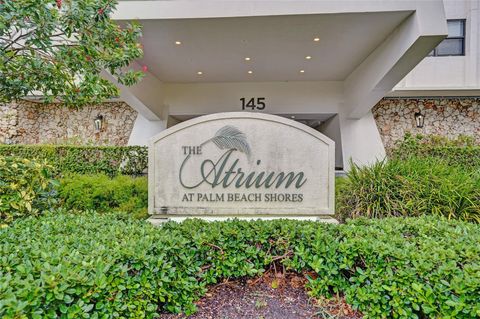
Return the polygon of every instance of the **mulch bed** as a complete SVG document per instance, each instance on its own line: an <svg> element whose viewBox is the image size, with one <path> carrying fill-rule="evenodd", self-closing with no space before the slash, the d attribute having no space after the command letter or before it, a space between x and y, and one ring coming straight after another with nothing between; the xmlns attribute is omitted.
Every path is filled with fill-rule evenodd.
<svg viewBox="0 0 480 319"><path fill-rule="evenodd" d="M188 318L192 319L302 319L306 318L331 319L357 319L362 318L361 314L353 310L342 298L326 300L316 300L308 296L304 288L306 277L295 274L281 274L269 272L263 276L256 279L244 279L229 281L210 287L208 293L197 302L198 312ZM165 319L175 319L186 318L184 315L163 314L160 318Z"/></svg>

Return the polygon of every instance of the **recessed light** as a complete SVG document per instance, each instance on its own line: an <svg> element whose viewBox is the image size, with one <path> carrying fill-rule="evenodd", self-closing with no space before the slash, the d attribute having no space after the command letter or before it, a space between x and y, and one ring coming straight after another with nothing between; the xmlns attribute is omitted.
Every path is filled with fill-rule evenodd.
<svg viewBox="0 0 480 319"><path fill-rule="evenodd" d="M309 60L313 57L310 56L306 56L305 59Z"/></svg>
<svg viewBox="0 0 480 319"><path fill-rule="evenodd" d="M180 41L175 41L176 46L177 45L181 45L183 43Z"/></svg>
<svg viewBox="0 0 480 319"><path fill-rule="evenodd" d="M197 73L198 75L202 75L204 73L202 71L198 71Z"/></svg>
<svg viewBox="0 0 480 319"><path fill-rule="evenodd" d="M300 70L300 73L305 73L305 70Z"/></svg>
<svg viewBox="0 0 480 319"><path fill-rule="evenodd" d="M291 117L291 119L295 119L296 118L293 114Z"/></svg>
<svg viewBox="0 0 480 319"><path fill-rule="evenodd" d="M320 38L316 37L312 40L315 42L319 42L320 40Z"/></svg>
<svg viewBox="0 0 480 319"><path fill-rule="evenodd" d="M248 73L249 74L253 74L253 71L249 70Z"/></svg>
<svg viewBox="0 0 480 319"><path fill-rule="evenodd" d="M245 57L245 61L250 61L252 59L249 57Z"/></svg>

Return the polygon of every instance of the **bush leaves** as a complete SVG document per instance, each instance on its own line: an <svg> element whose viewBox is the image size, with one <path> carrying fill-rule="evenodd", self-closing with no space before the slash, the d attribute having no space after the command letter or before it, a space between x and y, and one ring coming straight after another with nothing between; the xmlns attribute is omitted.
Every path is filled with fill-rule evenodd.
<svg viewBox="0 0 480 319"><path fill-rule="evenodd" d="M57 211L40 217L19 220L0 231L0 318L154 318L161 311L191 313L195 311L195 303L206 291L206 285L218 282L226 278L261 275L275 257L287 270L312 274L307 285L311 295L315 297L343 294L353 307L362 311L366 318L476 318L480 313L480 225L431 217L409 218L390 218L379 220L358 219L343 225L335 225L293 220L208 222L197 220L164 224L160 229L143 222L110 213L99 214L91 212L73 214Z"/></svg>

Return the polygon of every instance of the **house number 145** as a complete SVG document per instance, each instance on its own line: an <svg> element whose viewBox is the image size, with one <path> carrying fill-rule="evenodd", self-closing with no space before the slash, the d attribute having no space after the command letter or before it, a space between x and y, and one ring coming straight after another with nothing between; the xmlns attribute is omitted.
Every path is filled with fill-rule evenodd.
<svg viewBox="0 0 480 319"><path fill-rule="evenodd" d="M266 106L265 101L265 97L259 97L255 98L248 98L250 99L244 98L240 98L242 109L243 110L247 109L256 110L261 110L265 109Z"/></svg>

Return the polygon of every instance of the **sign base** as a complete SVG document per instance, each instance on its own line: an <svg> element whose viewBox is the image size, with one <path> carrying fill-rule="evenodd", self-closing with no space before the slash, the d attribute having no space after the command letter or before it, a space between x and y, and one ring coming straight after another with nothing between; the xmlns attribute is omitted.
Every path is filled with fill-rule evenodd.
<svg viewBox="0 0 480 319"><path fill-rule="evenodd" d="M159 226L164 223L170 221L179 222L179 223L192 218L205 220L206 221L226 221L234 219L251 221L254 220L267 220L286 219L290 220L313 221L326 223L339 224L338 220L331 216L240 216L236 217L228 216L193 216L171 217L166 218L165 216L152 215L147 221L155 226Z"/></svg>

